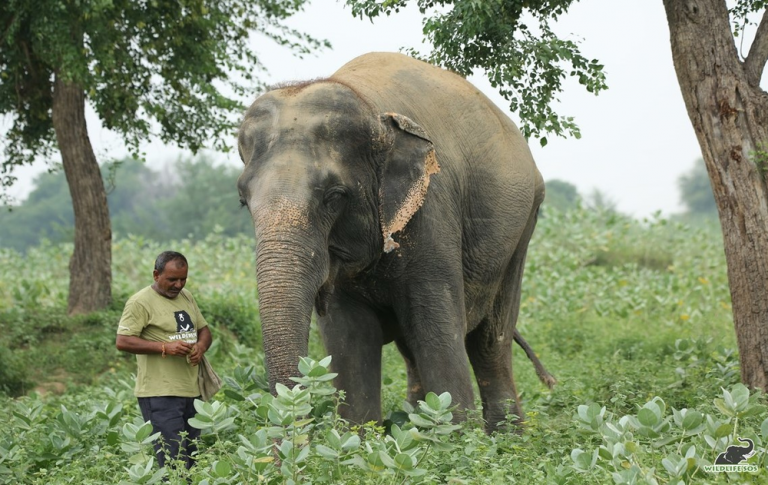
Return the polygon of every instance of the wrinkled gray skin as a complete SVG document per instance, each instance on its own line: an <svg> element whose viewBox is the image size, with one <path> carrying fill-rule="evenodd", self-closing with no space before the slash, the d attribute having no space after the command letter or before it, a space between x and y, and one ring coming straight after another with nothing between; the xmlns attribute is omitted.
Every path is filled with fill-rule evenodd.
<svg viewBox="0 0 768 485"><path fill-rule="evenodd" d="M241 200L252 214L257 242L257 277L266 361L272 388L279 382L292 388L299 356L306 355L311 312L315 308L327 353L332 355L337 387L346 391L346 404L340 414L355 423L381 419L381 347L394 340L408 367L408 400L414 403L430 391L449 391L462 410L475 406L468 362L475 372L488 431L495 429L508 412L521 416L512 374L511 349L520 302L520 287L527 247L544 194L544 184L523 137L513 123L482 94L461 77L400 54L373 53L352 60L328 79L287 86L261 95L247 111L239 131L238 148L245 166L237 184Z"/></svg>

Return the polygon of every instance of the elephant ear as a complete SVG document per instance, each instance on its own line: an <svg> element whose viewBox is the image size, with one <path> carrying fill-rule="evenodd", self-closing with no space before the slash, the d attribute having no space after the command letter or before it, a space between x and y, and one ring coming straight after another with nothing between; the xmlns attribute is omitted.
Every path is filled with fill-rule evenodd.
<svg viewBox="0 0 768 485"><path fill-rule="evenodd" d="M381 116L381 122L389 133L392 141L387 148L386 157L383 166L379 191L379 212L384 243L384 252L388 253L400 246L392 238L393 234L403 229L423 203L427 192L431 175L439 172L440 168L437 161L434 147L423 128L407 117L396 113L387 113Z"/></svg>

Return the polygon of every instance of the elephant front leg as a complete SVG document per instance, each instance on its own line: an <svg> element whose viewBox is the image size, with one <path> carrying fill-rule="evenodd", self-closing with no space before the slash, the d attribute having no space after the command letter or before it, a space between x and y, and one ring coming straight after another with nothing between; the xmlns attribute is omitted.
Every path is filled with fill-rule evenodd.
<svg viewBox="0 0 768 485"><path fill-rule="evenodd" d="M409 401L421 399L429 392L440 394L448 391L452 397L452 403L458 406L454 414L455 421L462 421L465 417L465 410L474 408L474 400L468 359L464 343L465 329L463 294L459 285L454 286L441 282L412 287L409 296L402 299L408 302L408 307L400 310L408 316L401 318L401 339L405 344L408 352L403 354L409 364Z"/></svg>
<svg viewBox="0 0 768 485"><path fill-rule="evenodd" d="M336 388L345 392L346 397L339 410L340 416L353 424L361 424L371 421L381 422L381 365L383 338L380 319L372 309L337 292L330 299L327 314L317 320L319 325L327 354L332 356L331 368L338 375L334 381Z"/></svg>
<svg viewBox="0 0 768 485"><path fill-rule="evenodd" d="M405 363L407 372L407 402L416 408L419 400L424 400L426 394L417 369L415 365L415 359L406 342L405 339L400 338L395 340L398 349Z"/></svg>

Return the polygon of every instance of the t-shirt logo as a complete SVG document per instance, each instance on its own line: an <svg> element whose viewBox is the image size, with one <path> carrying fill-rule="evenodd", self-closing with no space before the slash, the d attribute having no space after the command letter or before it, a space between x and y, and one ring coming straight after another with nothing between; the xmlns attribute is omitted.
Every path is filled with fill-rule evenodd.
<svg viewBox="0 0 768 485"><path fill-rule="evenodd" d="M187 312L183 310L174 312L174 317L176 321L177 325L177 332L189 332L194 330L194 325L191 318Z"/></svg>

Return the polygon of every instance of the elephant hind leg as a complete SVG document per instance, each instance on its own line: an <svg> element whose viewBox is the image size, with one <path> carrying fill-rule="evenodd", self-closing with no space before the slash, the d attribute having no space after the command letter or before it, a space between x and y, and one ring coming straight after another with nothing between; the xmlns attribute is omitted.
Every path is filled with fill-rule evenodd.
<svg viewBox="0 0 768 485"><path fill-rule="evenodd" d="M528 244L536 224L536 211L530 218L507 268L503 281L495 298L492 312L480 325L467 335L466 343L468 355L473 368L480 392L483 405L483 415L486 422L486 430L490 432L498 428L509 413L517 416L516 423L522 424L524 417L514 382L512 359L512 341L516 340L527 353L530 348L516 329L516 325L520 306L521 285ZM535 366L538 360L532 352L528 354Z"/></svg>
<svg viewBox="0 0 768 485"><path fill-rule="evenodd" d="M484 418L487 432L494 431L502 425L509 413L517 416L516 423L521 424L523 416L519 402L513 377L511 361L511 351L512 335L501 331L495 323L487 319L468 335L466 339L467 351L477 382L481 398Z"/></svg>

